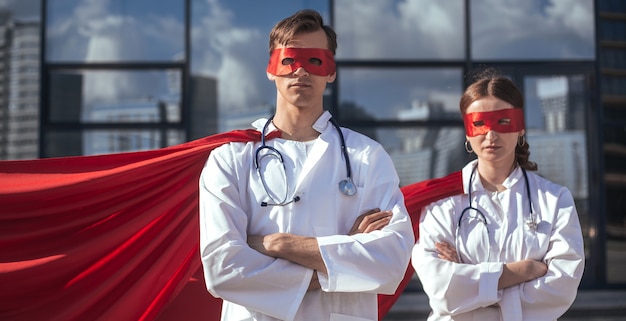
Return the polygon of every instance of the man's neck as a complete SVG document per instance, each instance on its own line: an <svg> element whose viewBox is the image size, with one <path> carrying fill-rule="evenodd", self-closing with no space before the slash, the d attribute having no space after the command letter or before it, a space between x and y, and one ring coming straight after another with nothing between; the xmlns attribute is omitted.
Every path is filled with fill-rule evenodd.
<svg viewBox="0 0 626 321"><path fill-rule="evenodd" d="M316 111L314 112L298 109L294 111L285 113L278 111L277 112L272 121L275 127L279 129L282 134L281 138L297 141L308 141L316 139L320 133L313 128L313 125L324 111Z"/></svg>

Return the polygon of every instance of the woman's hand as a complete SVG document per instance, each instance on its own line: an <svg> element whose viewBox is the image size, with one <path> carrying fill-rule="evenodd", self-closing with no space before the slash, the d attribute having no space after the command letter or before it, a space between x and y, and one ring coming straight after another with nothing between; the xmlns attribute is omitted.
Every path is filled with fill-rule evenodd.
<svg viewBox="0 0 626 321"><path fill-rule="evenodd" d="M459 263L458 256L456 249L452 246L446 242L439 242L435 243L435 249L436 249L438 253L438 257L445 260L456 263Z"/></svg>
<svg viewBox="0 0 626 321"><path fill-rule="evenodd" d="M368 233L375 230L379 230L388 225L391 219L392 215L392 211L382 211L378 208L369 211L359 216L355 221L348 235L352 235L360 233Z"/></svg>

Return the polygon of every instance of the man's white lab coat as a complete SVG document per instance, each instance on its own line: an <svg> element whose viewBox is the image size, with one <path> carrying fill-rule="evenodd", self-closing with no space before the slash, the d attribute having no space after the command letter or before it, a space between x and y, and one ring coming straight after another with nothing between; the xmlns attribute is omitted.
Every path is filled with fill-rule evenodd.
<svg viewBox="0 0 626 321"><path fill-rule="evenodd" d="M339 191L338 183L346 178L346 168L337 131L329 121L331 115L326 111L313 126L321 135L313 142L299 142L280 139L267 140L266 144L275 148L283 155L286 171L286 178L276 157L262 157L268 150L262 150L260 156L261 172L266 184L265 188L254 166L256 150L261 143L230 143L215 149L210 155L200 179L200 249L207 287L211 294L224 300L222 320L377 320L377 293L393 294L406 271L414 241L414 236L392 161L381 145L365 136L343 128L351 164L353 181L359 187L355 196L346 196ZM247 235L263 235L279 232L316 237L329 274L318 273L322 289L306 292L314 270L281 259L276 259L261 254L247 245ZM351 236L347 235L358 216L374 208L393 211L393 217L389 225L379 231ZM278 202L298 196L299 201L283 206L260 206L261 202L274 202L267 194L271 193ZM266 121L260 120L254 124L260 131ZM276 128L270 124L268 132Z"/></svg>

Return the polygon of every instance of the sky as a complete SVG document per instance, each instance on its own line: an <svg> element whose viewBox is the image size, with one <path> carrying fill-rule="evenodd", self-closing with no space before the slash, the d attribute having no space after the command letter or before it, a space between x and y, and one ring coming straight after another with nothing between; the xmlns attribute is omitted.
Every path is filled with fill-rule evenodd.
<svg viewBox="0 0 626 321"><path fill-rule="evenodd" d="M307 7L319 10L330 23L328 1L269 0L260 2L244 0L192 0L192 19L191 64L192 74L218 78L218 103L221 111L239 111L263 105L273 105L276 91L265 75L267 59L267 35L275 22L301 8ZM140 60L172 62L180 58L184 50L183 0L49 0L48 31L49 50L47 59L58 62L79 61L125 61ZM371 1L355 0L336 1L334 25L339 37L338 59L412 59L443 60L462 59L465 55L463 1L415 0ZM471 0L473 47L470 52L475 59L594 59L593 0ZM436 96L446 101L445 108L455 110L454 97L460 95L461 85L456 71L436 73L415 70L403 72L371 70L345 73L341 91L344 99L353 99L373 114L383 116L391 110L410 108L411 100ZM92 101L113 100L142 93L153 94L163 90L165 84L147 81L139 75L113 73L103 76L86 76L85 97ZM38 8L39 0L0 0L0 8L10 8L19 17L32 17L32 7ZM380 95L379 92L399 93L394 95Z"/></svg>

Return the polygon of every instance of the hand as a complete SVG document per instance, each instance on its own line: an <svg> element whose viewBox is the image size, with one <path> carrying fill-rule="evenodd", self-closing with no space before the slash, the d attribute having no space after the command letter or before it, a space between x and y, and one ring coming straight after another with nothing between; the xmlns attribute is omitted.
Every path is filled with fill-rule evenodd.
<svg viewBox="0 0 626 321"><path fill-rule="evenodd" d="M435 249L436 249L438 253L438 257L445 260L456 263L459 263L458 256L456 249L452 246L446 242L439 242L435 243Z"/></svg>
<svg viewBox="0 0 626 321"><path fill-rule="evenodd" d="M314 271L308 288L307 291L316 290L320 289L321 287L320 283L319 282L317 271Z"/></svg>
<svg viewBox="0 0 626 321"><path fill-rule="evenodd" d="M348 235L352 235L360 233L368 233L375 230L379 230L388 225L391 219L392 215L392 211L382 211L378 208L369 211L359 216L355 221Z"/></svg>

